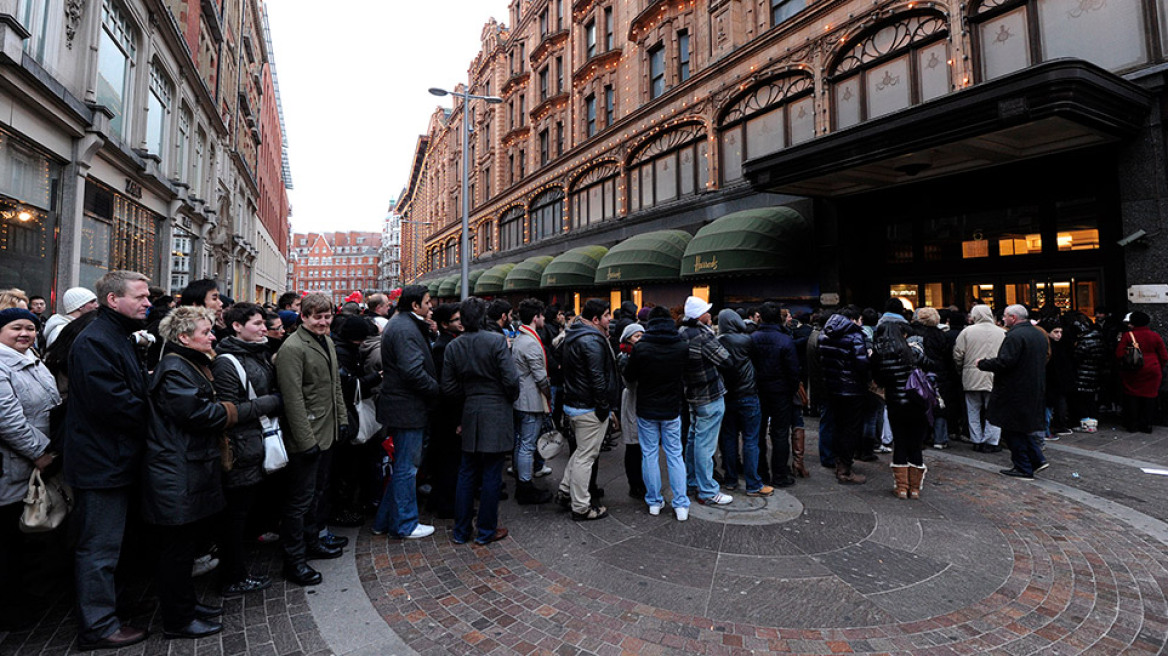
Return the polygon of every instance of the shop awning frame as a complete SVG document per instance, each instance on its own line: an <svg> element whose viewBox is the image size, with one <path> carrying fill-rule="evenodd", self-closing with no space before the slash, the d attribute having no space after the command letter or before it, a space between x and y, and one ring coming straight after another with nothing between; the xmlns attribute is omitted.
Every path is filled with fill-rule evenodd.
<svg viewBox="0 0 1168 656"><path fill-rule="evenodd" d="M503 285L507 276L516 265L513 263L503 263L492 267L486 270L476 283L473 290L473 294L477 296L482 295L496 295L503 292Z"/></svg>
<svg viewBox="0 0 1168 656"><path fill-rule="evenodd" d="M689 243L681 262L680 276L684 279L792 271L806 261L805 254L811 247L811 224L797 211L789 207L779 206L740 211L728 214L701 228Z"/></svg>
<svg viewBox="0 0 1168 656"><path fill-rule="evenodd" d="M591 245L573 248L554 258L545 268L541 278L541 287L545 289L575 289L595 287L595 273L600 262L608 252L608 248L598 245Z"/></svg>
<svg viewBox="0 0 1168 656"><path fill-rule="evenodd" d="M503 287L503 293L532 291L540 289L542 275L547 265L555 258L549 255L541 255L527 258L514 267L504 280Z"/></svg>
<svg viewBox="0 0 1168 656"><path fill-rule="evenodd" d="M681 230L661 230L633 236L612 247L599 263L594 279L595 286L608 286L633 283L675 282L680 279L681 260L692 237L689 233Z"/></svg>

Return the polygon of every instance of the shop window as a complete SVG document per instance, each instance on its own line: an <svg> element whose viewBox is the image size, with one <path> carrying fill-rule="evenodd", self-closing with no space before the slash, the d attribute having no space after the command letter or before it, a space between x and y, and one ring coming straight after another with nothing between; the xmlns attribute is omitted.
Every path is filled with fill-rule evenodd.
<svg viewBox="0 0 1168 656"><path fill-rule="evenodd" d="M926 13L907 16L878 28L847 46L838 59L831 75L835 108L835 125L838 130L863 121L894 112L947 93L951 86L947 23L942 16Z"/></svg>
<svg viewBox="0 0 1168 656"><path fill-rule="evenodd" d="M458 242L453 239L447 241L445 248L445 266L451 266L458 263Z"/></svg>
<svg viewBox="0 0 1168 656"><path fill-rule="evenodd" d="M493 247L493 225L490 221L486 221L479 226L476 232L476 240L477 252L480 256L491 251Z"/></svg>
<svg viewBox="0 0 1168 656"><path fill-rule="evenodd" d="M977 40L981 79L988 80L1026 67L1040 61L1069 57L1084 59L1112 71L1124 70L1148 61L1150 47L1146 35L1144 2L1085 2L1078 0L983 0L974 8L972 20ZM1166 3L1161 0L1161 17Z"/></svg>
<svg viewBox="0 0 1168 656"><path fill-rule="evenodd" d="M962 258L971 259L994 256L1009 256L1037 254L1042 252L1042 240L1040 232L1037 208L1033 206L1023 206L1010 209L1004 212L989 212L966 215L963 220Z"/></svg>
<svg viewBox="0 0 1168 656"><path fill-rule="evenodd" d="M175 227L172 239L170 289L176 290L185 288L191 282L192 268L192 255L195 236L186 230Z"/></svg>
<svg viewBox="0 0 1168 656"><path fill-rule="evenodd" d="M792 145L811 139L814 135L814 117L813 82L811 77L799 75L774 79L750 91L732 104L722 117L720 139L723 184L742 178L744 161L776 152Z"/></svg>
<svg viewBox="0 0 1168 656"><path fill-rule="evenodd" d="M887 225L887 243L886 250L888 263L895 264L911 263L913 259L913 226L911 222L900 222Z"/></svg>
<svg viewBox="0 0 1168 656"><path fill-rule="evenodd" d="M141 272L156 281L159 275L160 259L156 236L160 216L95 182L87 181L85 194L83 232L82 285L91 285L109 270L125 269ZM93 276L88 281L83 276Z"/></svg>
<svg viewBox="0 0 1168 656"><path fill-rule="evenodd" d="M771 16L771 25L776 26L788 20L802 10L806 5L806 0L770 0Z"/></svg>
<svg viewBox="0 0 1168 656"><path fill-rule="evenodd" d="M616 198L617 181L619 177L619 167L614 163L609 162L592 168L575 182L571 195L572 228L576 229L617 217Z"/></svg>
<svg viewBox="0 0 1168 656"><path fill-rule="evenodd" d="M127 123L125 119L126 109L130 106L131 70L135 54L136 31L123 9L113 0L104 0L102 10L102 27L98 49L98 69L97 102L107 107L114 115L111 121L111 128L117 136L125 138Z"/></svg>
<svg viewBox="0 0 1168 656"><path fill-rule="evenodd" d="M906 306L910 310L915 310L919 305L919 299L918 286L914 284L892 284L889 290L890 296L899 298Z"/></svg>
<svg viewBox="0 0 1168 656"><path fill-rule="evenodd" d="M703 129L695 125L687 125L666 133L639 151L630 168L630 204L633 210L649 207L703 191L708 181L707 143Z"/></svg>
<svg viewBox="0 0 1168 656"><path fill-rule="evenodd" d="M553 189L542 194L534 199L530 212L532 225L531 235L533 240L541 239L561 233L563 229L563 207L564 193L558 189Z"/></svg>
<svg viewBox="0 0 1168 656"><path fill-rule="evenodd" d="M1057 250L1062 252L1095 250L1100 248L1099 225L1099 217L1103 210L1100 203L1094 198L1082 198L1059 202L1055 205Z"/></svg>
<svg viewBox="0 0 1168 656"><path fill-rule="evenodd" d="M524 232L523 228L524 210L522 207L515 207L505 213L500 219L500 251L505 251L518 247L524 243Z"/></svg>

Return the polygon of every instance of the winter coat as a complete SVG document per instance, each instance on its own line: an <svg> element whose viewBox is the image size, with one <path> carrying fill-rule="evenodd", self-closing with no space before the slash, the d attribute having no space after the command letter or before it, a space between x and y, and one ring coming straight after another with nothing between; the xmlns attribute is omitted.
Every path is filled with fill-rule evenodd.
<svg viewBox="0 0 1168 656"><path fill-rule="evenodd" d="M1051 340L1050 344L1051 356L1047 364L1046 373L1046 394L1048 406L1052 406L1060 398L1064 398L1074 391L1074 368L1070 346L1065 338L1058 341Z"/></svg>
<svg viewBox="0 0 1168 656"><path fill-rule="evenodd" d="M25 495L33 468L33 461L42 456L49 447L50 412L62 402L54 378L45 365L37 358L29 358L12 349L0 345L0 506L20 502Z"/></svg>
<svg viewBox="0 0 1168 656"><path fill-rule="evenodd" d="M46 348L51 345L56 339L61 329L75 319L71 315L57 313L51 316L45 323L43 330Z"/></svg>
<svg viewBox="0 0 1168 656"><path fill-rule="evenodd" d="M558 387L562 385L562 372L557 351L553 346L554 339L563 331L559 326L549 321L538 332L547 356L547 365L549 381L552 387Z"/></svg>
<svg viewBox="0 0 1168 656"><path fill-rule="evenodd" d="M329 449L338 438L342 429L347 429L348 421L341 389L336 350L330 337L324 337L324 345L302 325L291 335L286 338L275 360L278 384L283 397L286 429L282 432L289 454L301 453L317 446L322 450Z"/></svg>
<svg viewBox="0 0 1168 656"><path fill-rule="evenodd" d="M214 391L218 400L238 406L250 400L248 389L240 379L237 368L225 354L235 358L243 367L246 377L257 399L278 393L275 370L270 360L266 342L246 342L234 336L227 338L216 346L217 356L211 363ZM263 427L258 413L254 419L238 422L226 431L231 445L233 456L233 468L224 475L225 486L231 488L257 484L264 479L263 462L264 456ZM282 403L271 416L278 420Z"/></svg>
<svg viewBox="0 0 1168 656"><path fill-rule="evenodd" d="M377 410L378 419L392 434L392 429L417 429L426 427L430 411L437 399L439 388L438 377L429 342L429 327L409 311L395 314L382 334L381 343L383 377Z"/></svg>
<svg viewBox="0 0 1168 656"><path fill-rule="evenodd" d="M364 344L337 342L335 346L338 358L339 370L343 398L351 419L356 417L356 400L358 387L362 400L369 399L373 397L381 382L381 375L377 372L366 373L361 354ZM358 427L357 422L350 420L350 434L354 433Z"/></svg>
<svg viewBox="0 0 1168 656"><path fill-rule="evenodd" d="M615 358L606 337L589 322L583 320L572 323L566 331L561 347L561 358L564 380L564 406L581 409L593 409L602 420L607 418L618 401L620 391L615 366Z"/></svg>
<svg viewBox="0 0 1168 656"><path fill-rule="evenodd" d="M631 349L627 349L617 355L617 368L622 378L624 385L621 395L620 421L622 444L629 445L639 444L636 420L637 416L636 410L637 402L637 383L624 377L624 372L627 367L628 361L631 356Z"/></svg>
<svg viewBox="0 0 1168 656"><path fill-rule="evenodd" d="M514 405L516 410L532 413L549 413L550 385L547 370L547 360L542 342L534 331L525 326L520 328L512 345L512 355L520 383L520 394Z"/></svg>
<svg viewBox="0 0 1168 656"><path fill-rule="evenodd" d="M1049 341L1044 332L1024 320L1008 330L997 356L980 361L978 369L994 373L994 383L989 402L986 420L1004 430L1029 433L1045 430L1045 372Z"/></svg>
<svg viewBox="0 0 1168 656"><path fill-rule="evenodd" d="M689 348L684 378L684 385L687 401L693 406L705 405L721 399L727 393L722 378L722 371L728 371L729 354L717 340L711 328L696 321L692 325L683 325L679 331L682 337L688 340Z"/></svg>
<svg viewBox="0 0 1168 656"><path fill-rule="evenodd" d="M636 305L633 301L624 301L621 305L620 309L615 312L610 323L608 336L611 347L614 353L618 352L622 335L625 328L630 325L637 322L637 316L638 309Z"/></svg>
<svg viewBox="0 0 1168 656"><path fill-rule="evenodd" d="M906 407L912 403L907 393L907 383L914 369L919 367L926 370L935 368L934 362L926 356L920 337L915 335L912 327L903 320L899 322L881 322L875 330L871 360L873 380L885 390L885 403L890 406ZM900 341L893 336L892 331L899 331L906 346L900 346ZM909 346L910 339L918 343L914 346Z"/></svg>
<svg viewBox="0 0 1168 656"><path fill-rule="evenodd" d="M131 334L142 328L141 322L124 316L106 307L100 307L96 319L79 334L69 353L69 377L74 383L70 388L65 425L64 468L67 483L77 489L106 489L126 487L139 481L141 459L150 420L147 371Z"/></svg>
<svg viewBox="0 0 1168 656"><path fill-rule="evenodd" d="M979 370L976 366L978 360L996 356L1005 338L1006 332L995 324L991 309L985 305L975 305L970 312L971 325L963 329L958 336L954 345L953 358L955 367L961 371L962 387L965 392L990 392L994 386L993 374L988 371Z"/></svg>
<svg viewBox="0 0 1168 656"><path fill-rule="evenodd" d="M932 363L927 370L934 375L938 390L947 390L951 382L950 374L952 357L946 339L946 332L937 326L928 326L912 323L913 334L920 337L924 350L924 354Z"/></svg>
<svg viewBox="0 0 1168 656"><path fill-rule="evenodd" d="M683 399L682 381L689 347L687 341L679 335L672 320L667 318L657 318L648 320L645 334L633 348L623 372L625 379L636 386L636 416L647 420L662 421L675 419L680 416Z"/></svg>
<svg viewBox="0 0 1168 656"><path fill-rule="evenodd" d="M1096 328L1090 327L1087 331L1079 334L1075 342L1073 353L1076 367L1075 384L1076 391L1082 394L1093 394L1099 391L1107 372L1108 347L1102 332Z"/></svg>
<svg viewBox="0 0 1168 656"><path fill-rule="evenodd" d="M143 460L142 511L144 519L151 524L170 526L190 524L219 512L225 505L221 476L222 468L220 437L240 420L250 422L275 410L278 400L270 396L237 404L218 400L213 385L209 358L199 352L168 342L161 360L153 375L149 393L153 409Z"/></svg>
<svg viewBox="0 0 1168 656"><path fill-rule="evenodd" d="M762 323L750 337L753 345L754 370L760 396L789 397L796 393L801 379L800 363L794 339L777 324Z"/></svg>
<svg viewBox="0 0 1168 656"><path fill-rule="evenodd" d="M754 343L747 331L745 321L732 309L723 309L718 316L719 333L717 340L728 352L729 358L723 370L723 376L728 398L735 399L757 396L756 374L752 359L755 354Z"/></svg>
<svg viewBox="0 0 1168 656"><path fill-rule="evenodd" d="M381 358L381 336L378 334L366 338L359 347L359 354L362 374L376 374L380 376L382 367ZM380 392L380 384L371 392L375 398Z"/></svg>
<svg viewBox="0 0 1168 656"><path fill-rule="evenodd" d="M811 402L818 405L820 399L826 398L826 392L819 350L819 338L822 333L822 328L813 328L806 347L807 377Z"/></svg>
<svg viewBox="0 0 1168 656"><path fill-rule="evenodd" d="M1122 334L1116 349L1116 358L1122 358L1133 337L1139 345L1143 355L1143 367L1135 371L1121 371L1120 374L1125 394L1132 396L1146 398L1156 398L1159 394L1164 365L1168 362L1168 354L1163 339L1148 327L1135 327L1130 331Z"/></svg>
<svg viewBox="0 0 1168 656"><path fill-rule="evenodd" d="M818 352L824 380L824 385L829 395L842 396L865 396L869 391L870 368L867 347L861 328L846 317L836 314L829 318L819 338Z"/></svg>
<svg viewBox="0 0 1168 656"><path fill-rule="evenodd" d="M512 406L520 394L519 376L505 337L489 331L480 330L465 333L450 343L445 349L441 388L443 395L462 400L463 408L461 424L462 450L467 453L498 453L511 452L515 445L514 414Z"/></svg>

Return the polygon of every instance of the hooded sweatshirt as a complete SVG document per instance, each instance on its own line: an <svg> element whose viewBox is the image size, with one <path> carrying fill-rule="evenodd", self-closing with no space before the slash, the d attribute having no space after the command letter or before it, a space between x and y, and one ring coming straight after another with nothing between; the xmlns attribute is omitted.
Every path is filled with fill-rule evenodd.
<svg viewBox="0 0 1168 656"><path fill-rule="evenodd" d="M830 317L819 339L819 353L825 386L830 394L838 396L861 396L868 393L870 370L868 351L861 328L843 315L836 314Z"/></svg>
<svg viewBox="0 0 1168 656"><path fill-rule="evenodd" d="M993 373L978 370L976 364L979 359L987 359L996 357L1006 334L1004 330L996 325L991 309L986 305L980 304L973 307L970 313L971 325L960 332L956 340L953 353L954 365L960 371L963 389L967 392L991 392L993 387Z"/></svg>
<svg viewBox="0 0 1168 656"><path fill-rule="evenodd" d="M723 309L718 316L718 341L726 350L730 356L723 374L728 398L733 400L757 395L756 376L752 359L755 354L754 343L751 338L744 320L732 309Z"/></svg>

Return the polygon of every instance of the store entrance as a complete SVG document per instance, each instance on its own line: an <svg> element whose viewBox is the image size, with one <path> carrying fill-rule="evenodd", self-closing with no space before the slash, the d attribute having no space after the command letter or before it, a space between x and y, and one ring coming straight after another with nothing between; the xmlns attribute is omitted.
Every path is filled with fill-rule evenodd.
<svg viewBox="0 0 1168 656"><path fill-rule="evenodd" d="M1060 275L1009 275L894 284L890 285L890 294L899 297L913 308L924 306L940 308L955 305L967 310L976 302L990 306L996 313L1000 313L1007 305L1024 304L1035 314L1048 314L1052 312L1047 306L1057 307L1060 315L1077 310L1092 318L1100 297L1101 279L1098 271L1082 271Z"/></svg>

